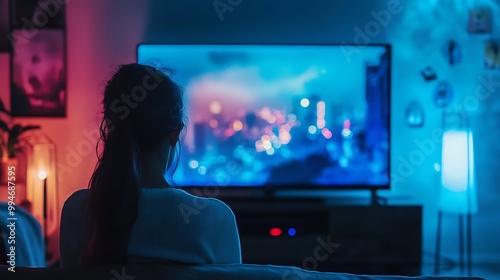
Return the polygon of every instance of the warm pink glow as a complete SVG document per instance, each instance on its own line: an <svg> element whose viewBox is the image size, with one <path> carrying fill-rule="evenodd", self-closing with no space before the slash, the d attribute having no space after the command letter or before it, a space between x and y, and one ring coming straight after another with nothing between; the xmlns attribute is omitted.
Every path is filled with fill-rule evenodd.
<svg viewBox="0 0 500 280"><path fill-rule="evenodd" d="M333 135L331 131L329 129L325 128L323 128L321 134L322 132L322 134L326 139L330 139Z"/></svg>
<svg viewBox="0 0 500 280"><path fill-rule="evenodd" d="M281 143L286 145L287 144L290 142L291 138L291 136L289 132L285 131L280 131L279 140L280 138Z"/></svg>
<svg viewBox="0 0 500 280"><path fill-rule="evenodd" d="M261 152L265 151L265 149L263 145L263 142L259 140L257 142L256 140L255 147L256 145L256 150L257 152Z"/></svg>
<svg viewBox="0 0 500 280"><path fill-rule="evenodd" d="M325 119L317 119L317 127L320 129L324 128L326 126L326 122Z"/></svg>
<svg viewBox="0 0 500 280"><path fill-rule="evenodd" d="M222 107L220 102L218 101L213 101L210 105L209 109L212 114L220 114L222 110Z"/></svg>
<svg viewBox="0 0 500 280"><path fill-rule="evenodd" d="M349 130L350 130L351 124L350 120L349 119L345 119L347 120L344 120L343 127L344 129Z"/></svg>
<svg viewBox="0 0 500 280"><path fill-rule="evenodd" d="M319 101L317 104L317 118L320 119L324 119L325 117L325 112L326 106L324 101Z"/></svg>
<svg viewBox="0 0 500 280"><path fill-rule="evenodd" d="M286 119L286 118L283 112L279 111L275 111L276 122L280 124L281 124L285 123Z"/></svg>
<svg viewBox="0 0 500 280"><path fill-rule="evenodd" d="M243 123L239 120L235 120L233 123L233 130L237 132L237 131L241 131L243 128Z"/></svg>
<svg viewBox="0 0 500 280"><path fill-rule="evenodd" d="M230 129L226 129L224 132L224 135L227 137L229 137L233 135L234 134L234 130Z"/></svg>
<svg viewBox="0 0 500 280"><path fill-rule="evenodd" d="M209 124L211 128L217 128L218 126L218 121L214 119L210 120Z"/></svg>
<svg viewBox="0 0 500 280"><path fill-rule="evenodd" d="M276 117L273 115L272 115L268 117L267 120L270 124L274 124L276 121Z"/></svg>
<svg viewBox="0 0 500 280"><path fill-rule="evenodd" d="M264 107L260 112L260 114L262 118L267 120L269 117L270 115L271 117L271 112L270 108L266 107Z"/></svg>

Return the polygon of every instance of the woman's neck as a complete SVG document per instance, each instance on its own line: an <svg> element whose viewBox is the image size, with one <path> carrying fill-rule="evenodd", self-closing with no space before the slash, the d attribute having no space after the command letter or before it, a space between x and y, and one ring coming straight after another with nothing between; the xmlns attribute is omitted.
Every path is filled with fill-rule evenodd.
<svg viewBox="0 0 500 280"><path fill-rule="evenodd" d="M165 178L165 174L169 155L168 154L168 149L160 149L160 151L153 152L141 155L141 186L148 188L162 188L170 186Z"/></svg>

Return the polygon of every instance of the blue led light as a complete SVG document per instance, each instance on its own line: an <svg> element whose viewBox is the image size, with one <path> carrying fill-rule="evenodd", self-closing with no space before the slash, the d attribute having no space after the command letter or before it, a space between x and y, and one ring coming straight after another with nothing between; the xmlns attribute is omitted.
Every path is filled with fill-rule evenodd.
<svg viewBox="0 0 500 280"><path fill-rule="evenodd" d="M291 236L295 236L296 232L295 228L291 228L288 230L288 234Z"/></svg>

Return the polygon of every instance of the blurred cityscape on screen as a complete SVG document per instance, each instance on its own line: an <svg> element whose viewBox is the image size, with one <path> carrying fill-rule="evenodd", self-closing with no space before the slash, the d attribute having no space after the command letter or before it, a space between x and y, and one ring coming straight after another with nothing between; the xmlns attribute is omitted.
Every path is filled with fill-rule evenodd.
<svg viewBox="0 0 500 280"><path fill-rule="evenodd" d="M237 45L140 45L138 49L138 61L142 63L165 67L173 70L173 79L183 87L188 121L186 135L182 142L179 164L173 178L175 183L181 186L220 186L224 187L245 186L322 187L389 187L389 173L390 54L386 46L287 46Z"/></svg>

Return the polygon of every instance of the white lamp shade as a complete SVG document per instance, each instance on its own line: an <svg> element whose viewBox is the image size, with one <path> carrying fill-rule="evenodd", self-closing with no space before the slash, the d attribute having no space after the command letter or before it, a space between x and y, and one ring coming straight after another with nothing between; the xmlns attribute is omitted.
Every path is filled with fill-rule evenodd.
<svg viewBox="0 0 500 280"><path fill-rule="evenodd" d="M448 130L443 134L441 182L439 206L441 211L458 214L477 213L477 195L475 185L474 158L473 141L472 131L464 129L462 130Z"/></svg>

